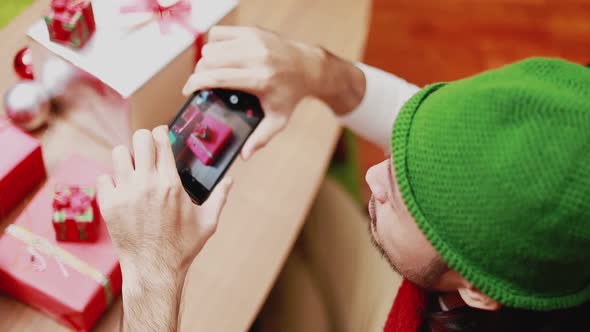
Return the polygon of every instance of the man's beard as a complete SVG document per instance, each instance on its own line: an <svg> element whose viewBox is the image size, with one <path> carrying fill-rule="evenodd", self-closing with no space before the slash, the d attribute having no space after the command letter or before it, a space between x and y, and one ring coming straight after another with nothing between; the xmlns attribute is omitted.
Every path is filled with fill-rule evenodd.
<svg viewBox="0 0 590 332"><path fill-rule="evenodd" d="M368 225L368 229L370 236L371 242L373 245L381 255L389 264L395 272L401 275L401 273L397 266L394 264L387 254L385 250L381 244L377 240L375 236L377 233L377 223L376 204L376 200L374 196L371 196L369 203L370 218L370 222Z"/></svg>
<svg viewBox="0 0 590 332"><path fill-rule="evenodd" d="M409 280L419 286L426 289L432 289L440 279L444 272L448 271L448 267L438 259L435 259L426 266L422 271L404 270L398 267L386 252L382 245L375 236L377 233L377 225L376 202L375 198L372 196L369 202L369 209L371 217L371 221L368 224L368 229L371 241L373 245L396 273Z"/></svg>

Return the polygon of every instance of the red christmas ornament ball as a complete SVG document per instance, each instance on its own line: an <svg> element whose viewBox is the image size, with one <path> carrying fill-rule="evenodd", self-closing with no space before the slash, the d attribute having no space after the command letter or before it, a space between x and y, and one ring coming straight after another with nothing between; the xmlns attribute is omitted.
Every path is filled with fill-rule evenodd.
<svg viewBox="0 0 590 332"><path fill-rule="evenodd" d="M13 65L16 73L21 79L25 79L32 80L34 77L33 72L31 51L26 47L18 52L15 57Z"/></svg>

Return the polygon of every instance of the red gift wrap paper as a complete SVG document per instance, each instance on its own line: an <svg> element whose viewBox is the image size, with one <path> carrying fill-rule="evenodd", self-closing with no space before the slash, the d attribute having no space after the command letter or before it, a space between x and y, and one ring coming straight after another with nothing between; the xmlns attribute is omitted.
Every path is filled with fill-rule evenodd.
<svg viewBox="0 0 590 332"><path fill-rule="evenodd" d="M55 42L78 49L83 48L96 30L96 25L92 6L90 0L52 0L49 11L44 17L48 30L50 39Z"/></svg>
<svg viewBox="0 0 590 332"><path fill-rule="evenodd" d="M0 119L0 219L8 215L12 209L16 207L34 188L46 178L46 174L40 142L6 121Z"/></svg>
<svg viewBox="0 0 590 332"><path fill-rule="evenodd" d="M75 156L65 162L48 182L33 199L14 224L8 226L0 238L0 253L11 253L0 255L0 291L5 293L46 313L65 325L77 331L89 331L121 291L122 278L118 261L105 224L101 219L98 225L96 241L92 243L60 242L56 241L51 219L53 208L53 197L56 185L81 186L93 185L100 174L108 173L108 170L95 162Z"/></svg>

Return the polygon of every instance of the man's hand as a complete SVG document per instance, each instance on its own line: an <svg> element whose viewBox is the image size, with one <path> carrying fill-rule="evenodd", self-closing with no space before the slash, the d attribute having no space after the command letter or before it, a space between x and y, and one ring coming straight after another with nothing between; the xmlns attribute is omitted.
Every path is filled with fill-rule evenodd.
<svg viewBox="0 0 590 332"><path fill-rule="evenodd" d="M121 145L113 150L114 177L103 176L98 179L98 198L101 211L118 254L123 275L123 298L126 330L141 330L175 331L177 326L178 309L184 280L189 266L216 229L218 219L227 198L232 182L228 177L221 182L203 207L193 204L183 188L176 167L168 136L168 128L163 126L150 131L141 129L133 135L133 153Z"/></svg>
<svg viewBox="0 0 590 332"><path fill-rule="evenodd" d="M358 105L364 94L365 84L363 73L352 64L330 54L321 48L289 40L274 33L257 28L243 27L225 27L221 26L212 28L209 34L209 42L203 47L202 58L183 89L183 93L187 95L197 90L209 88L224 88L245 91L258 96L266 115L264 119L242 148L242 155L246 160L256 151L264 146L279 132L285 127L292 113L301 100L309 96L317 97L325 102L337 113L346 113Z"/></svg>

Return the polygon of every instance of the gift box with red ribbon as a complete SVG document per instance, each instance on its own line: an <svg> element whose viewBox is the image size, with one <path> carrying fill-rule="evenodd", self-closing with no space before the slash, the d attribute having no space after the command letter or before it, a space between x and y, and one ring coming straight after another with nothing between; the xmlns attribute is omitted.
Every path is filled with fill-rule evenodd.
<svg viewBox="0 0 590 332"><path fill-rule="evenodd" d="M203 113L195 110L197 124L192 132L186 140L186 144L194 154L203 164L208 166L212 165L222 152L225 147L232 137L233 131L231 127L209 114Z"/></svg>
<svg viewBox="0 0 590 332"><path fill-rule="evenodd" d="M96 199L95 188L88 186L83 187L75 185L73 186L67 185L58 185L53 196L53 216L52 220L57 240L60 241L83 242L91 242L96 240L98 224L98 217L99 213Z"/></svg>
<svg viewBox="0 0 590 332"><path fill-rule="evenodd" d="M151 129L159 125L168 124L187 100L182 94L182 89L189 76L193 73L208 30L216 24L235 25L237 0L99 0L92 3L96 25L96 30L91 42L80 51L52 42L48 36L46 23L39 21L27 33L34 39L31 48L35 78L53 87L60 103L68 114L68 119L84 130L113 146L121 144L129 145L132 133L141 128Z"/></svg>
<svg viewBox="0 0 590 332"><path fill-rule="evenodd" d="M44 17L49 33L49 37L52 41L78 49L83 47L95 32L96 27L92 5L90 0L52 0L50 10Z"/></svg>
<svg viewBox="0 0 590 332"><path fill-rule="evenodd" d="M99 214L94 216L100 221L97 225L96 240L90 243L57 241L50 217L53 211L54 194L56 186L65 185L72 188L81 184L94 184L98 175L107 173L108 169L93 161L74 156L63 163L32 200L13 224L9 225L0 236L0 252L10 254L0 256L0 291L46 313L68 327L78 331L90 331L100 317L120 293L122 284L121 272L115 250L112 244L105 224Z"/></svg>
<svg viewBox="0 0 590 332"><path fill-rule="evenodd" d="M40 142L22 131L8 122L0 119L0 220L4 217L14 208L41 182L45 179L46 175L42 154Z"/></svg>

